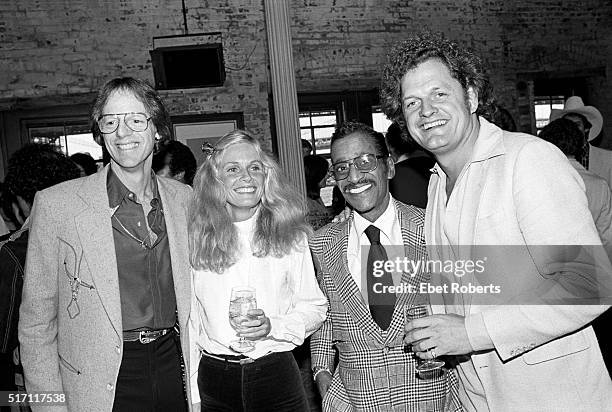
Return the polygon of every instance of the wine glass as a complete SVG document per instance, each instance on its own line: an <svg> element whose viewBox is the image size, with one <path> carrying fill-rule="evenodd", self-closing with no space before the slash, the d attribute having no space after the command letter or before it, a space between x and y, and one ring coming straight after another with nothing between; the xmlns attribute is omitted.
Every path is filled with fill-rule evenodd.
<svg viewBox="0 0 612 412"><path fill-rule="evenodd" d="M248 311L257 307L255 293L255 289L247 286L240 286L232 288L231 293L229 309L229 320L232 327L237 331L242 329L241 323L249 320ZM245 353L255 349L255 345L253 342L246 340L243 336L238 339L230 342L230 348L235 351L241 353Z"/></svg>
<svg viewBox="0 0 612 412"><path fill-rule="evenodd" d="M429 303L418 302L410 306L406 305L404 308L405 312L405 316L406 320L413 320L419 318L426 317L431 315L431 309ZM439 369L446 364L445 362L435 358L418 361L417 364L416 369L418 373L425 373L434 371Z"/></svg>

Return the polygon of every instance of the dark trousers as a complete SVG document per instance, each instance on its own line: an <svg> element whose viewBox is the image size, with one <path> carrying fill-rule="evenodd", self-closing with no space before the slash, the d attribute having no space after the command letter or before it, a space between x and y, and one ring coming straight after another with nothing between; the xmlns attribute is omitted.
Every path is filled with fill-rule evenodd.
<svg viewBox="0 0 612 412"><path fill-rule="evenodd" d="M124 342L124 352L117 382L113 411L118 412L137 412L167 411L180 412L187 411L187 402L185 397L179 345L177 335L172 332L146 345L139 342Z"/></svg>
<svg viewBox="0 0 612 412"><path fill-rule="evenodd" d="M291 351L270 354L251 363L242 365L212 358L203 355L198 369L198 384L201 400L202 411L232 412L236 411L253 412L306 412L308 408L299 370Z"/></svg>
<svg viewBox="0 0 612 412"><path fill-rule="evenodd" d="M14 368L12 351L8 353L0 353L0 391L6 391L15 392L17 388L16 389L15 382L15 373ZM6 406L0 406L0 412L10 412L10 407Z"/></svg>

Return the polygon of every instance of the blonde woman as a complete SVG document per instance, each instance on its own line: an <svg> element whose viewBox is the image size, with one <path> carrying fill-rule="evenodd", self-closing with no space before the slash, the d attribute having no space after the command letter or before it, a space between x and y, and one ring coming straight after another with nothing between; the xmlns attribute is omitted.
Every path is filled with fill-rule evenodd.
<svg viewBox="0 0 612 412"><path fill-rule="evenodd" d="M307 409L306 399L298 368L291 352L321 325L325 318L327 301L317 285L307 240L310 230L306 223L304 202L285 180L276 161L262 149L260 143L246 132L238 130L227 134L208 150L207 158L196 174L194 182L194 194L189 213L189 234L194 293L191 316L195 346L200 360L197 378L192 376L192 393L197 396L199 390L203 410L238 411L299 411ZM248 315L235 329L231 326L228 313L233 287L250 287L256 293L256 309L249 310ZM238 337L252 342L254 347L248 352L234 342Z"/></svg>

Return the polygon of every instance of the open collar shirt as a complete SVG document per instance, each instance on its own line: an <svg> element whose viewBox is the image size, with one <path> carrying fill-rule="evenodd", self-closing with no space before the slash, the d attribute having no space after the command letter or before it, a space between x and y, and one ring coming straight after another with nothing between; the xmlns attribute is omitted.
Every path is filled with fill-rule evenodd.
<svg viewBox="0 0 612 412"><path fill-rule="evenodd" d="M141 200L125 186L110 167L108 174L107 185L109 205L114 211L111 218L118 270L123 329L124 331L139 330L154 330L170 328L176 324L176 303L170 253L164 215L155 175L152 173L152 181L153 198L150 203L151 209L146 218Z"/></svg>

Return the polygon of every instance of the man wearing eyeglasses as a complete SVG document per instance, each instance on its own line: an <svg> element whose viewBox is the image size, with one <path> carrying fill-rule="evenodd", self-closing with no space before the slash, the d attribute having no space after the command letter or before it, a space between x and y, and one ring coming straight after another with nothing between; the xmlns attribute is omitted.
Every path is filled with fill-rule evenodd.
<svg viewBox="0 0 612 412"><path fill-rule="evenodd" d="M386 146L384 136L367 125L349 122L337 128L331 139L331 172L341 192L353 211L346 221L329 225L316 232L311 241L311 245L319 282L330 303L327 319L322 327L313 335L311 343L313 374L322 397L324 411L356 411L453 410L459 409L456 394L456 380L452 371L444 370L422 377L417 376L415 358L402 344L405 323L403 309L413 301L418 285L426 280L423 270L381 270L384 263L407 259L413 261L426 260L426 254L423 234L424 210L394 200L389 193L389 181L394 175L394 165ZM339 353L339 365L334 364L336 349Z"/></svg>
<svg viewBox="0 0 612 412"><path fill-rule="evenodd" d="M93 175L64 183L38 193L34 202L19 325L19 336L27 391L31 393L54 392L65 395L65 402L57 410L80 411L187 411L191 403L183 385L189 378L187 322L190 306L190 286L186 212L190 191L187 186L173 180L155 176L151 168L155 141L170 138L170 125L167 112L155 90L143 81L131 78L119 78L110 81L100 90L92 111L94 137L97 143L105 146L111 157L110 165ZM42 404L32 404L34 411Z"/></svg>

